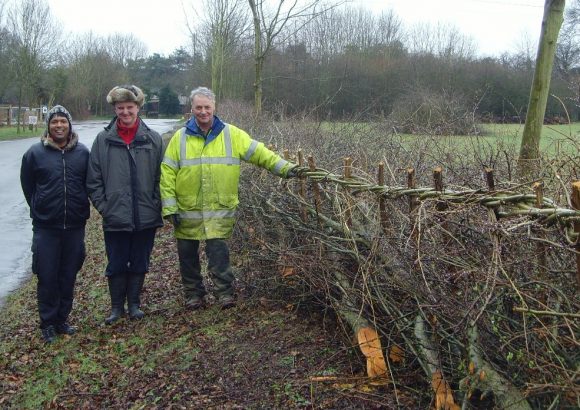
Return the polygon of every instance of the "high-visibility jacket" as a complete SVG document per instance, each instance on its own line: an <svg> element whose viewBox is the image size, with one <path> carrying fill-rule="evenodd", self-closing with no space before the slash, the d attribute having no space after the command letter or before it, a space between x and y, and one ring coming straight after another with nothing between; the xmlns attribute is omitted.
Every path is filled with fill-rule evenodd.
<svg viewBox="0 0 580 410"><path fill-rule="evenodd" d="M294 165L265 147L263 143L254 140L244 131L215 117L210 133L204 138L193 118L181 129L174 134L167 147L161 167L161 177L160 186L162 202L162 215L179 214L181 222L175 230L176 238L201 240L220 238L229 238L232 234L235 221L235 213L239 202L238 191L241 161L246 161L259 166L278 176L286 177L287 173Z"/></svg>

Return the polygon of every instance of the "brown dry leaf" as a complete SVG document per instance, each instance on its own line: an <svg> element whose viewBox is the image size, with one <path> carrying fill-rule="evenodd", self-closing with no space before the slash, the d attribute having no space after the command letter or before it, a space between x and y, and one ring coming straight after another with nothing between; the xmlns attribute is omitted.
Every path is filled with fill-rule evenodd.
<svg viewBox="0 0 580 410"><path fill-rule="evenodd" d="M80 363L76 362L70 362L68 365L72 372L73 371L77 371L80 367Z"/></svg>
<svg viewBox="0 0 580 410"><path fill-rule="evenodd" d="M479 379L480 381L484 381L486 377L486 372L483 370L481 370L479 374Z"/></svg>
<svg viewBox="0 0 580 410"><path fill-rule="evenodd" d="M437 316L433 315L430 318L430 324L434 327L436 327L438 323L438 319Z"/></svg>
<svg viewBox="0 0 580 410"><path fill-rule="evenodd" d="M4 376L6 377L6 380L13 382L20 382L22 378L18 376L9 374L9 375Z"/></svg>
<svg viewBox="0 0 580 410"><path fill-rule="evenodd" d="M442 375L440 371L435 371L432 376L432 388L435 393L435 399L436 403L435 408L437 410L459 410L460 406L455 403L453 398L452 391L446 380L444 380Z"/></svg>
<svg viewBox="0 0 580 410"><path fill-rule="evenodd" d="M291 276L296 274L294 267L290 266L283 266L281 270L282 272L282 276L285 277Z"/></svg>
<svg viewBox="0 0 580 410"><path fill-rule="evenodd" d="M403 349L397 345L393 345L390 349L389 354L389 358L392 363L394 363L398 364L404 362L405 356Z"/></svg>
<svg viewBox="0 0 580 410"><path fill-rule="evenodd" d="M375 390L372 386L368 385L364 384L366 385L363 385L358 389L362 392L369 393L374 391Z"/></svg>
<svg viewBox="0 0 580 410"><path fill-rule="evenodd" d="M470 361L468 367L469 374L472 374L472 376L475 372L475 363L472 361Z"/></svg>

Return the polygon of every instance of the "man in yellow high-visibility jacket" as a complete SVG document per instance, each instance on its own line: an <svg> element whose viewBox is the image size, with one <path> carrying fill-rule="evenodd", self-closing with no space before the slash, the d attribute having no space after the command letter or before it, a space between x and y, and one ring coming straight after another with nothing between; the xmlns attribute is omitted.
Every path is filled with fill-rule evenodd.
<svg viewBox="0 0 580 410"><path fill-rule="evenodd" d="M252 138L244 131L230 124L223 123L215 114L215 95L208 88L200 87L193 90L190 96L192 104L192 117L185 126L174 134L167 147L161 167L161 182L162 215L174 225L182 280L187 307L194 309L202 307L206 293L201 274L201 267L198 253L200 241L205 241L209 274L214 284L216 298L223 308L233 307L235 303L232 283L234 278L229 259L229 250L225 240L232 235L238 202L238 190L241 161L246 161L266 169L276 175L286 178L296 176L295 165L285 160Z"/></svg>

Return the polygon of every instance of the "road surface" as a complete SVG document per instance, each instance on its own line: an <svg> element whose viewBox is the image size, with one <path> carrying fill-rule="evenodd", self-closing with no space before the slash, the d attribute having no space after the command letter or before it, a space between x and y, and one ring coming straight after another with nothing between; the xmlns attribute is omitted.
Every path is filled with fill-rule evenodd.
<svg viewBox="0 0 580 410"><path fill-rule="evenodd" d="M28 139L9 141L0 141L0 306L2 305L7 295L16 288L24 280L30 276L31 258L30 248L32 235L32 227L29 215L29 209L21 190L19 175L22 156L31 145L38 142L38 138L28 138ZM108 123L108 121L84 121L82 122L73 122L73 128L79 136L81 142L90 148L95 137ZM161 134L173 129L177 120L145 119L147 125Z"/></svg>

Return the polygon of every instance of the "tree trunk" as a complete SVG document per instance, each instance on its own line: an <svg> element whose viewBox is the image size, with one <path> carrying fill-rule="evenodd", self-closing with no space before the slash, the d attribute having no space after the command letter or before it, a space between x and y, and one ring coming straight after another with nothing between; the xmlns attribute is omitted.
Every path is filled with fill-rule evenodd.
<svg viewBox="0 0 580 410"><path fill-rule="evenodd" d="M260 58L256 58L255 67L255 81L254 85L255 99L255 113L258 117L262 112L262 78L263 58L259 57Z"/></svg>
<svg viewBox="0 0 580 410"><path fill-rule="evenodd" d="M547 102L554 59L559 31L563 21L563 14L566 0L545 0L544 13L533 81L531 89L525 125L520 149L519 166L520 176L529 176L536 166L539 158L539 147L542 128Z"/></svg>
<svg viewBox="0 0 580 410"><path fill-rule="evenodd" d="M262 47L262 35L260 23L261 23L260 17L255 0L248 0L252 12L254 29L254 50L255 72L254 89L255 107L254 107L256 115L260 115L262 111L262 70L264 57Z"/></svg>
<svg viewBox="0 0 580 410"><path fill-rule="evenodd" d="M17 134L20 134L20 123L22 107L23 83L22 85L22 81L19 85L18 107L17 112Z"/></svg>

